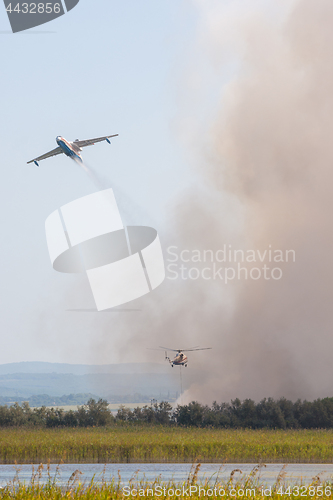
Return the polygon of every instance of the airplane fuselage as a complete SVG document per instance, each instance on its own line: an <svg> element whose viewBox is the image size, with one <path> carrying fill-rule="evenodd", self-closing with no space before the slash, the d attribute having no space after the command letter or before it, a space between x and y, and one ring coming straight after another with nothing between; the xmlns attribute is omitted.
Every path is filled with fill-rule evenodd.
<svg viewBox="0 0 333 500"><path fill-rule="evenodd" d="M75 161L84 162L79 152L81 152L83 147L90 146L100 142L105 141L109 144L111 144L110 139L114 137L118 136L118 134L111 135L84 140L77 139L73 142L68 142L65 138L61 136L57 136L56 141L59 146L50 151L27 162L28 164L33 163L37 166L39 166L38 161L40 161L60 154L64 154Z"/></svg>
<svg viewBox="0 0 333 500"><path fill-rule="evenodd" d="M56 137L56 141L58 145L66 156L67 156L74 160L82 162L83 161L81 156L79 152L83 149L70 143L64 138L60 136Z"/></svg>

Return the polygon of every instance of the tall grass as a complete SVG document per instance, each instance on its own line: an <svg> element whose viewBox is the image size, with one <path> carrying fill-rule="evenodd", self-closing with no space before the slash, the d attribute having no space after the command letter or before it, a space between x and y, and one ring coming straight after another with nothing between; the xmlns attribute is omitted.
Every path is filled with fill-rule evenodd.
<svg viewBox="0 0 333 500"><path fill-rule="evenodd" d="M296 499L302 492L302 497L307 499L320 498L332 498L332 484L328 482L321 483L320 475L313 478L311 483L298 488L284 480L284 467L280 472L274 485L269 488L260 481L260 465L255 467L248 476L237 476L238 468L232 471L227 481L220 481L218 475L199 482L198 475L200 464L193 466L187 480L181 483L176 483L174 481L164 482L161 476L150 482L134 476L128 483L122 484L120 476L107 482L102 475L102 481L97 482L93 480L87 483L80 481L80 470L75 470L65 485L59 485L57 473L51 478L50 470L47 466L47 477L43 476L43 465L39 466L36 472L34 470L29 484L21 483L18 475L0 491L0 499L34 500L62 499L103 500L122 500L126 498L131 499L140 497L151 498L161 498L173 500L190 497L194 500L201 498L223 498L227 500L233 500L237 498L250 498L254 500L262 500L266 498L277 500ZM236 476L241 478L236 480Z"/></svg>
<svg viewBox="0 0 333 500"><path fill-rule="evenodd" d="M328 463L333 461L333 430L275 430L227 430L148 426L119 426L109 428L39 429L5 428L0 431L0 463L45 463L49 460L54 464L62 460L66 463L132 463L183 462L192 463L197 460L204 462L228 462L257 463L261 461L268 462L299 463Z"/></svg>

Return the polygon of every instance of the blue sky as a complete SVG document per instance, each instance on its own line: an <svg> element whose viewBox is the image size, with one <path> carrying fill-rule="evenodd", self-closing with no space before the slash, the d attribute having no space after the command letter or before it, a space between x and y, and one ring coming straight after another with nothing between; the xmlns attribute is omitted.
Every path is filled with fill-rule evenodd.
<svg viewBox="0 0 333 500"><path fill-rule="evenodd" d="M97 190L76 164L62 155L40 163L40 168L25 164L29 159L55 148L55 136L61 135L70 140L88 138L107 134L120 133L110 146L104 143L84 150L84 159L114 190L120 206L131 222L154 225L158 230L163 226L168 206L187 185L191 177L176 133L178 88L187 52L196 29L196 11L190 4L176 0L149 0L103 1L81 0L76 8L55 21L26 32L11 34L5 8L0 8L0 46L2 66L1 93L1 163L2 180L0 188L2 205L1 216L2 237L1 254L1 301L0 328L2 340L0 362L33 360L89 362L88 351L92 333L86 318L66 314L66 298L82 278L58 274L51 268L45 240L44 223L48 215L63 204ZM78 331L82 331L80 348L74 356L56 346L64 340L77 342ZM59 334L60 327L64 337Z"/></svg>
<svg viewBox="0 0 333 500"><path fill-rule="evenodd" d="M54 147L56 135L63 135L69 140L114 133L121 134L110 150L104 147L85 151L85 157L100 173L113 179L141 203L161 204L160 209L181 176L182 166L170 122L176 114L175 97L179 66L182 62L180 55L187 44L189 30L193 29L195 21L190 9L186 9L177 1L137 1L115 2L104 0L96 10L93 2L81 0L77 7L66 15L43 27L14 35L2 35L1 53L3 66L2 93L2 116L6 118L2 137L5 147L2 154L3 163L10 163L25 186L27 181L38 182L42 186L45 181L57 182L51 172L58 178L75 170L73 166L56 158L44 165L47 172L34 171L31 178L31 167L25 167L25 161ZM86 182L75 171L73 178L67 178L67 185L73 182L77 185ZM8 29L9 25L6 14L2 8L0 30ZM163 185L163 193L151 190L150 185ZM170 175L170 170L177 163L178 179ZM22 177L22 167L28 173L28 179ZM138 178L145 179L138 190ZM60 183L61 191L65 197L64 184ZM18 138L21 145L17 149Z"/></svg>
<svg viewBox="0 0 333 500"><path fill-rule="evenodd" d="M189 165L191 155L186 151L187 127L204 127L205 118L213 111L222 82L228 80L234 71L234 61L224 65L223 70L213 75L197 45L199 15L194 3L184 0L103 0L97 3L91 0L81 0L72 11L50 23L26 32L12 34L5 10L0 7L0 46L2 66L1 93L1 213L2 243L1 248L0 329L2 340L0 363L37 360L57 362L99 362L99 357L91 359L90 350L96 328L105 328L106 316L77 314L68 312L69 308L94 307L85 277L56 273L51 267L46 244L44 226L47 216L64 204L95 191L96 187L78 166L62 155L41 162L39 168L25 162L56 147L55 138L60 134L69 140L89 138L107 134L119 133L110 146L104 143L83 150L83 155L86 162L107 185L113 187L124 222L152 226L163 234L172 206L197 179ZM205 88L201 103L191 103L191 85ZM115 347L114 358L100 358L102 362L119 362ZM181 115L186 107L190 114L182 121ZM193 82L190 68L195 68Z"/></svg>

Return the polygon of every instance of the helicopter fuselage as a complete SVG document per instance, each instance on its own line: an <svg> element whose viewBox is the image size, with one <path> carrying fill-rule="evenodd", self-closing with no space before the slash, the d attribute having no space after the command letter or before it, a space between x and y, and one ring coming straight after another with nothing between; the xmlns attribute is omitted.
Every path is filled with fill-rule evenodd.
<svg viewBox="0 0 333 500"><path fill-rule="evenodd" d="M186 355L182 352L179 352L173 359L167 358L172 366L174 365L181 366L187 366L188 359Z"/></svg>

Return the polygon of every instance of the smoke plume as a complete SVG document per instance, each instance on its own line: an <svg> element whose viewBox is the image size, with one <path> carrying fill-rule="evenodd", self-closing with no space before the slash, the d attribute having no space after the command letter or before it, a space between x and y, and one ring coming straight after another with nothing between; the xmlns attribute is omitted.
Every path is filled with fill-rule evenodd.
<svg viewBox="0 0 333 500"><path fill-rule="evenodd" d="M269 249L294 250L295 261L276 263L283 272L281 279L236 279L227 284L222 279L167 279L161 287L145 299L142 313L135 324L120 318L117 327L123 337L122 353L130 343L132 352L142 352L142 348L163 345L176 348L184 348L199 344L214 350L189 354L189 371L209 370L209 377L190 386L183 398L209 403L236 398L286 397L291 399L333 396L331 381L333 374L331 355L333 347L332 324L332 258L333 244L331 224L333 209L333 142L331 138L333 127L333 3L329 0L302 0L291 2L248 2L244 0L231 3L197 2L200 16L196 49L204 59L214 83L207 91L218 84L224 65L234 58L237 64L232 78L209 96L205 95L204 85L187 87L190 78L183 77L183 93L190 95L191 107L183 105L180 121L183 127L197 117L198 123L203 115L200 103L214 100L212 111L204 119L209 126L204 134L200 124L182 133L198 184L178 199L170 216L169 229L163 240L165 249L169 244L181 249L217 251L223 247L264 252ZM242 265L250 270L253 264L246 262ZM191 67L191 77L199 76Z"/></svg>

